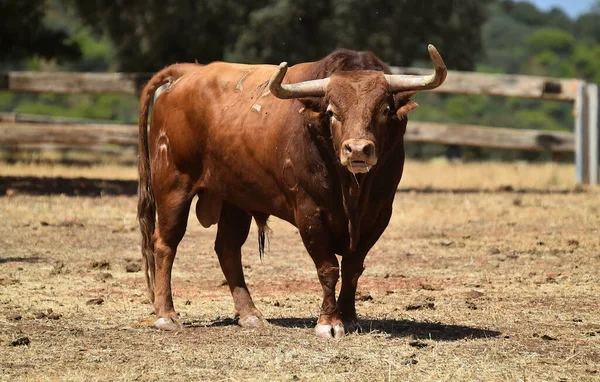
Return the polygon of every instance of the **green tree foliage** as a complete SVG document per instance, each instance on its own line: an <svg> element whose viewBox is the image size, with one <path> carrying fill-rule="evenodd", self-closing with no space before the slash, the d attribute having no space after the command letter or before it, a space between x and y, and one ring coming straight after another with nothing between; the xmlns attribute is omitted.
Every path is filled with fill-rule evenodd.
<svg viewBox="0 0 600 382"><path fill-rule="evenodd" d="M202 1L170 0L155 1L141 0L122 1L104 0L91 1L85 0L70 0L86 23L93 27L98 34L107 33L115 46L120 71L154 71L166 65L177 62L192 62L196 60L206 62L223 59L226 47L233 41L241 25L245 24L246 15L250 4L261 4L260 0L251 3L232 0L206 0Z"/></svg>
<svg viewBox="0 0 600 382"><path fill-rule="evenodd" d="M555 28L541 28L532 32L527 39L527 44L531 53L534 54L546 51L551 51L563 57L568 57L572 51L576 42L575 37L567 31Z"/></svg>
<svg viewBox="0 0 600 382"><path fill-rule="evenodd" d="M415 1L411 0L259 0L251 2L242 2L231 0L209 0L198 2L185 0L141 1L116 2L111 0L71 0L83 19L99 31L107 31L115 45L120 69L128 71L156 70L171 63L196 60L203 63L224 59L232 61L277 63L285 60L292 63L318 59L338 47L373 51L386 61L396 64L407 65L426 57L426 44L433 41L443 53L449 65L459 69L472 68L481 49L480 28L485 19L487 0L438 1L434 0Z"/></svg>
<svg viewBox="0 0 600 382"><path fill-rule="evenodd" d="M267 2L261 7L256 6L249 11L246 24L239 29L237 35L233 36L232 43L226 49L225 60L237 62L258 63L278 63L284 61L293 63L316 59L329 53L335 46L329 37L330 31L324 19L332 14L332 8L329 1L316 2L308 0L280 0Z"/></svg>
<svg viewBox="0 0 600 382"><path fill-rule="evenodd" d="M47 59L52 58L72 60L79 58L81 53L78 45L72 41L64 30L58 30L50 28L44 23L44 17L47 9L45 0L29 0L25 1L9 0L0 0L0 53L0 62L15 61L34 56L41 57Z"/></svg>
<svg viewBox="0 0 600 382"><path fill-rule="evenodd" d="M597 70L592 69L591 61L595 55L595 47L600 44L600 1L588 12L574 20L569 18L564 12L556 8L546 12L540 11L532 3L509 0L497 0L489 6L489 17L482 27L482 38L486 54L479 63L489 67L496 68L505 73L516 73L531 74L555 77L577 77L589 80L595 80Z"/></svg>

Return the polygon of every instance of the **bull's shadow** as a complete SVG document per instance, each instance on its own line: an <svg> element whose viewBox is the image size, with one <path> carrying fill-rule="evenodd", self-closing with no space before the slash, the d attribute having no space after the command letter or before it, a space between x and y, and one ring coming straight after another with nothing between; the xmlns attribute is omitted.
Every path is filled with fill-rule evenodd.
<svg viewBox="0 0 600 382"><path fill-rule="evenodd" d="M10 189L17 194L36 195L50 195L63 194L69 196L85 196L96 197L104 195L135 195L137 192L137 181L133 180L113 180L90 178L39 177L27 176L22 177L16 176L0 176L0 196L7 195Z"/></svg>
<svg viewBox="0 0 600 382"><path fill-rule="evenodd" d="M500 336L501 333L497 331L466 326L456 325L449 325L441 323L390 319L368 319L364 318L359 320L363 333L377 332L384 333L392 337L409 337L417 339L440 341L454 341L465 339L492 338ZM280 318L267 320L272 325L287 328L314 328L317 322L316 318ZM229 318L213 322L207 326L223 326L236 325L236 320Z"/></svg>
<svg viewBox="0 0 600 382"><path fill-rule="evenodd" d="M458 325L449 325L441 323L390 319L370 319L364 318L359 320L360 327L364 333L379 332L387 334L393 337L410 337L418 339L428 339L436 341L453 341L470 338L470 339L497 337L502 333L497 331ZM273 325L289 328L313 328L316 324L316 319L298 318L284 318L282 319L269 319L268 321Z"/></svg>

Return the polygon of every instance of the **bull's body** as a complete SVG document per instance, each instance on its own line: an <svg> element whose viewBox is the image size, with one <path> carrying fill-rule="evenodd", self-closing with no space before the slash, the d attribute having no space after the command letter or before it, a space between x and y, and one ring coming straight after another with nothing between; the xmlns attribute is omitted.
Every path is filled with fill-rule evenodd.
<svg viewBox="0 0 600 382"><path fill-rule="evenodd" d="M218 225L215 249L234 299L234 304L242 325L261 326L262 316L253 303L245 283L241 265L241 247L247 237L252 216L259 226L259 241L263 242L267 217L274 215L296 226L308 251L315 263L324 292L324 300L316 334L324 336L339 336L356 324L354 297L366 254L383 232L391 216L393 199L402 174L404 159L403 136L407 119L402 115L374 123L386 125L384 130L372 136L377 150L376 166L370 168L366 159L352 162L367 168L365 173L354 174L338 161L340 149L333 126L325 109L332 100L309 98L302 100L277 98L268 90L269 79L278 67L269 65L243 65L217 62L205 66L189 64L171 66L157 74L143 91L140 115L140 219L149 286L158 318L156 325L167 330L178 327L172 302L170 274L177 246L185 231L191 200L197 195L196 215L203 226ZM380 103L390 102L396 110L411 104L408 97L389 98L382 73L389 69L372 55L362 56L356 52L341 52L316 62L296 65L290 68L285 78L292 83L328 77L337 72L351 70L332 77L332 87L345 94L339 104L352 100L345 115L368 115ZM148 143L145 130L149 103L154 91L167 81L171 83L154 103ZM335 285L339 276L339 266L336 254L341 255L342 290L336 302ZM365 149L359 159L373 154ZM158 218L154 228L154 205Z"/></svg>

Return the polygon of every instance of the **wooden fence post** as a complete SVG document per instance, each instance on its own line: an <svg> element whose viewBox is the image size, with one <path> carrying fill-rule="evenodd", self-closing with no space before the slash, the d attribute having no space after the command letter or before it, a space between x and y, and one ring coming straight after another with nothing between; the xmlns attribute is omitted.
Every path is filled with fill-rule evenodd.
<svg viewBox="0 0 600 382"><path fill-rule="evenodd" d="M588 102L587 133L588 173L589 184L595 185L599 185L599 165L600 161L599 146L599 133L598 129L599 115L598 90L598 84L588 84L586 87L586 97Z"/></svg>
<svg viewBox="0 0 600 382"><path fill-rule="evenodd" d="M585 121L587 117L586 82L580 81L577 88L577 93L575 101L575 124L574 128L575 132L575 150L576 184L582 184L587 183L587 171L585 151L585 147L586 125Z"/></svg>

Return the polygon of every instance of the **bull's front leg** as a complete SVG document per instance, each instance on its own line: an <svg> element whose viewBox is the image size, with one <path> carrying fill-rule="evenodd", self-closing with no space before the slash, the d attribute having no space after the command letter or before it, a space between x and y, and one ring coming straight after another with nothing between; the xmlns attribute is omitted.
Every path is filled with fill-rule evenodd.
<svg viewBox="0 0 600 382"><path fill-rule="evenodd" d="M317 336L325 338L340 338L344 336L344 327L336 301L335 295L335 291L340 272L339 263L332 249L331 241L326 228L323 224L320 208L313 206L313 208L307 209L305 208L297 213L297 225L304 244L315 264L319 280L323 290L323 299L319 318L315 330Z"/></svg>
<svg viewBox="0 0 600 382"><path fill-rule="evenodd" d="M359 278L362 274L364 269L364 262L367 252L363 251L364 252L349 254L342 259L342 268L341 272L342 276L342 282L338 302L340 312L346 331L351 332L360 329L357 316L355 304L355 299Z"/></svg>
<svg viewBox="0 0 600 382"><path fill-rule="evenodd" d="M315 330L317 336L325 338L332 338L330 337L340 338L344 336L345 330L336 301L335 294L336 285L339 278L339 267L337 259L334 254L332 257L318 258L321 255L312 256L316 266L319 280L323 289L323 300L319 318Z"/></svg>
<svg viewBox="0 0 600 382"><path fill-rule="evenodd" d="M355 299L358 283L358 281L364 270L364 261L367 254L383 233L389 222L392 212L391 204L389 207L382 209L373 226L365 234L361 235L359 243L355 252L344 256L341 269L342 283L338 301L339 310L346 330L350 332L355 330L360 329L356 312Z"/></svg>

